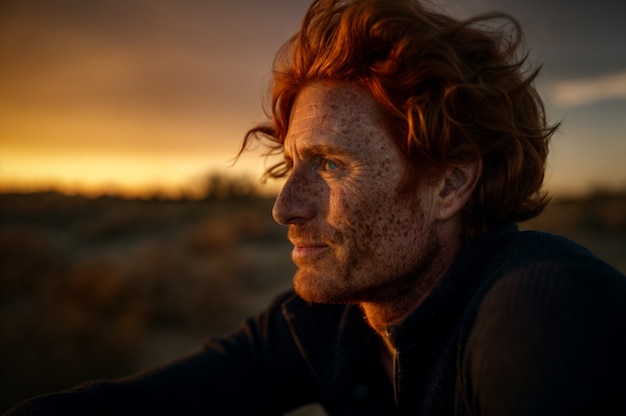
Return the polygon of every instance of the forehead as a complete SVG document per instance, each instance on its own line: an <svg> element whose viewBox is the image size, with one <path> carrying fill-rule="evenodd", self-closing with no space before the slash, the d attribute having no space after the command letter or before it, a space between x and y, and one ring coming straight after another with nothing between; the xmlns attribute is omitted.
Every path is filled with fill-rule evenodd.
<svg viewBox="0 0 626 416"><path fill-rule="evenodd" d="M381 112L376 101L368 91L350 84L336 83L315 83L305 87L299 94L294 104L285 143L286 147L295 145L302 146L318 144L340 144L345 147L353 147L363 145L374 136L384 136L389 140L381 122Z"/></svg>

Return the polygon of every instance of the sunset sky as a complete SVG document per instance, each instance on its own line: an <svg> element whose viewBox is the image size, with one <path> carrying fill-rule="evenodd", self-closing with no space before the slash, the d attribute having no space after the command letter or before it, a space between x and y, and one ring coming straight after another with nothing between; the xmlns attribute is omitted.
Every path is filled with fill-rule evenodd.
<svg viewBox="0 0 626 416"><path fill-rule="evenodd" d="M259 176L264 161L255 154L248 155L233 167L229 167L246 130L264 118L262 106L274 53L297 28L310 1L298 0L0 0L0 191L38 189L55 185L69 191L103 190L134 191L188 187L208 172L223 171L239 176ZM524 25L533 62L544 64L538 87L546 103L550 120L564 122L554 139L548 169L548 189L555 193L584 192L593 187L626 189L626 3L622 0L575 1L555 0L443 0L435 3L460 17L496 10L511 13Z"/></svg>

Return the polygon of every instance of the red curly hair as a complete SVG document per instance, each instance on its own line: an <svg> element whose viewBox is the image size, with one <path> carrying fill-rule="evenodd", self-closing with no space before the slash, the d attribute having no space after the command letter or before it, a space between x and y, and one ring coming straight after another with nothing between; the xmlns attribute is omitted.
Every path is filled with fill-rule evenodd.
<svg viewBox="0 0 626 416"><path fill-rule="evenodd" d="M269 139L270 154L281 153L295 99L304 86L315 81L336 81L353 83L367 89L380 104L384 125L409 163L410 168L402 188L405 192L417 188L426 171L435 174L445 167L482 159L483 171L473 195L464 210L464 222L470 235L482 231L493 222L526 220L540 214L548 201L541 191L549 141L557 127L548 125L543 104L532 84L540 69L525 71L526 55L519 54L522 37L519 23L510 16L498 14L482 16L463 21L427 9L416 0L317 0L310 7L299 30L279 51L274 62L271 122L253 127L245 136L242 151L255 139ZM267 170L266 177L281 177L287 174L286 166L281 162Z"/></svg>

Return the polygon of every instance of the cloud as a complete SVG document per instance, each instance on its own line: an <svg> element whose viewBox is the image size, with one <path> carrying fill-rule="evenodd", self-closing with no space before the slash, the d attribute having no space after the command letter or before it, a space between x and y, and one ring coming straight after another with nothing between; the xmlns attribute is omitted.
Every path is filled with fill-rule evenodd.
<svg viewBox="0 0 626 416"><path fill-rule="evenodd" d="M610 74L590 78L574 79L554 82L551 88L551 94L554 104L564 107L576 107L611 99L626 99L626 71L618 73Z"/></svg>

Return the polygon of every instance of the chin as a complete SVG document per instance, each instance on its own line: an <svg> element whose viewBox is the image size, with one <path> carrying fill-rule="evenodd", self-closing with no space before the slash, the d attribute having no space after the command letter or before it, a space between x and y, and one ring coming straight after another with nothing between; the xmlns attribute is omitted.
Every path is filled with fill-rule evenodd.
<svg viewBox="0 0 626 416"><path fill-rule="evenodd" d="M357 304L367 298L367 294L371 292L370 288L360 288L354 285L346 284L347 276L335 273L328 273L321 275L318 273L309 273L298 270L294 277L293 284L295 292L303 299L309 303L314 304Z"/></svg>
<svg viewBox="0 0 626 416"><path fill-rule="evenodd" d="M300 297L309 303L326 304L339 304L350 303L346 290L336 287L335 282L327 280L311 273L306 273L298 270L294 277L294 290Z"/></svg>
<svg viewBox="0 0 626 416"><path fill-rule="evenodd" d="M302 282L302 280L297 277L294 280L294 289L297 294L308 303L317 303L324 304L333 303L333 297L328 294L326 290L321 290L312 282Z"/></svg>

